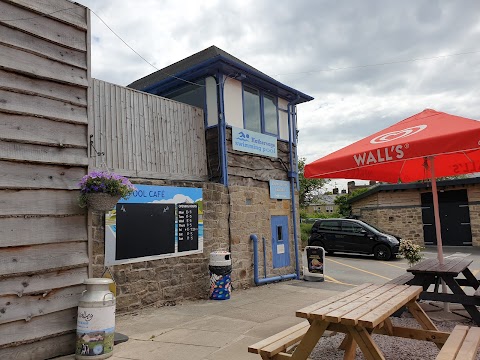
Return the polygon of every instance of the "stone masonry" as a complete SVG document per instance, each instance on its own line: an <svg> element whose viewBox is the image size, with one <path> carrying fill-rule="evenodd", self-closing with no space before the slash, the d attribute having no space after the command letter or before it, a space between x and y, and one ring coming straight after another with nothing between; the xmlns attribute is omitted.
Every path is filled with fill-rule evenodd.
<svg viewBox="0 0 480 360"><path fill-rule="evenodd" d="M228 236L228 194L223 185L211 183L176 183L160 181L144 181L136 179L134 183L152 185L203 187L204 221L204 249L203 254L198 254L112 266L111 268L117 287L117 311L120 313L137 309L150 305L160 306L182 300L204 298L208 297L209 281L209 255L212 251L223 250L228 250L229 243ZM91 226L93 242L93 277L101 277L104 271L104 214L100 212L93 212Z"/></svg>
<svg viewBox="0 0 480 360"><path fill-rule="evenodd" d="M235 286L249 287L254 284L253 263L253 243L249 236L254 233L258 238L258 244L259 276L263 278L264 261L262 237L266 239L267 277L295 272L295 261L291 211L291 201L270 199L269 188L240 186L230 186L230 209L231 247L233 266L232 279ZM273 269L272 264L272 250L271 215L281 215L288 216L290 247L290 266L279 269Z"/></svg>
<svg viewBox="0 0 480 360"><path fill-rule="evenodd" d="M410 190L408 191L396 192L387 199L384 193L375 193L352 204L352 214L356 216L360 219L378 227L383 230L413 241L420 245L424 245L424 239L422 213L420 195L422 193L417 190ZM466 187L467 191L472 239L472 246L480 246L480 185L471 185ZM457 186L456 190L463 188Z"/></svg>

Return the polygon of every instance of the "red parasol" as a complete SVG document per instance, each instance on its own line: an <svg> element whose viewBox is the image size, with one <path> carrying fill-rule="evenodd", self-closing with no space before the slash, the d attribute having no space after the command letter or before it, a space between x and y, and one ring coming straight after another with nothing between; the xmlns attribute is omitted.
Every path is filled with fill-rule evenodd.
<svg viewBox="0 0 480 360"><path fill-rule="evenodd" d="M480 172L480 121L473 120L427 109L422 112L399 122L387 128L328 155L309 164L305 165L304 174L305 178L338 178L372 180L391 182L409 182L431 178L439 262L443 263L443 255L437 191L436 182L436 177L440 177Z"/></svg>

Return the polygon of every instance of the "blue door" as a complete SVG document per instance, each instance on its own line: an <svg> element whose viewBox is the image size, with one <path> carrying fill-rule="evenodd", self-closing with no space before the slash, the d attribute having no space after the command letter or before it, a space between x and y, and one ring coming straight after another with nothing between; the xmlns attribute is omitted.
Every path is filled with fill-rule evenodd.
<svg viewBox="0 0 480 360"><path fill-rule="evenodd" d="M271 219L272 243L272 248L273 268L285 267L290 265L290 258L288 233L288 216L272 216Z"/></svg>

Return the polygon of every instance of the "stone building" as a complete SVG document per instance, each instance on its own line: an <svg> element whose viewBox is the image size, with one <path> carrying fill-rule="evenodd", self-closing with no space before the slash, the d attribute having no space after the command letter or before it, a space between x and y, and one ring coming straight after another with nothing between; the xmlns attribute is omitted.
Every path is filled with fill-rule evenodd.
<svg viewBox="0 0 480 360"><path fill-rule="evenodd" d="M150 304L202 297L208 295L208 274L209 254L213 251L230 251L232 259L232 283L234 288L247 287L260 283L299 277L299 240L300 236L298 202L296 124L296 106L313 98L282 84L222 50L213 46L132 83L128 87L200 108L204 113L205 148L208 176L204 181L164 177L160 179L130 176L131 182L145 186L191 187L203 189L203 250L165 258L142 258L138 261L128 259L110 267L119 291L117 298L119 311L135 309ZM94 255L95 275L99 277L108 263L104 258L109 246L104 240L104 218L97 213L93 221ZM254 246L251 234L258 239L258 264L263 277L254 277ZM160 116L175 117L175 110Z"/></svg>
<svg viewBox="0 0 480 360"><path fill-rule="evenodd" d="M337 213L339 206L335 202L336 197L339 195L338 188L333 189L333 194L321 194L316 198L314 202L308 204L303 210L308 213L327 214ZM345 192L342 194L347 194L344 189Z"/></svg>
<svg viewBox="0 0 480 360"><path fill-rule="evenodd" d="M403 238L412 240L421 245L436 245L436 239L432 200L431 183L426 183L392 184L379 184L364 193L350 199L350 203L352 207L352 215L376 226L385 231L393 233ZM442 228L442 241L444 246L480 246L480 177L438 181L439 209Z"/></svg>

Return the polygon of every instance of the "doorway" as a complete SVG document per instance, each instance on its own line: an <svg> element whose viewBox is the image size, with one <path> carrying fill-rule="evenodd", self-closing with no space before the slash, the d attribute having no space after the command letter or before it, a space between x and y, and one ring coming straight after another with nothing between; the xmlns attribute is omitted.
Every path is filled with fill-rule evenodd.
<svg viewBox="0 0 480 360"><path fill-rule="evenodd" d="M290 253L289 249L288 228L288 216L271 216L272 247L272 252L273 268L285 267L290 265Z"/></svg>
<svg viewBox="0 0 480 360"><path fill-rule="evenodd" d="M441 226L442 243L446 246L472 246L472 238L469 209L467 190L462 188L462 190L442 191L438 191L439 211ZM433 201L432 192L421 194L422 216L425 245L437 245L433 207Z"/></svg>

